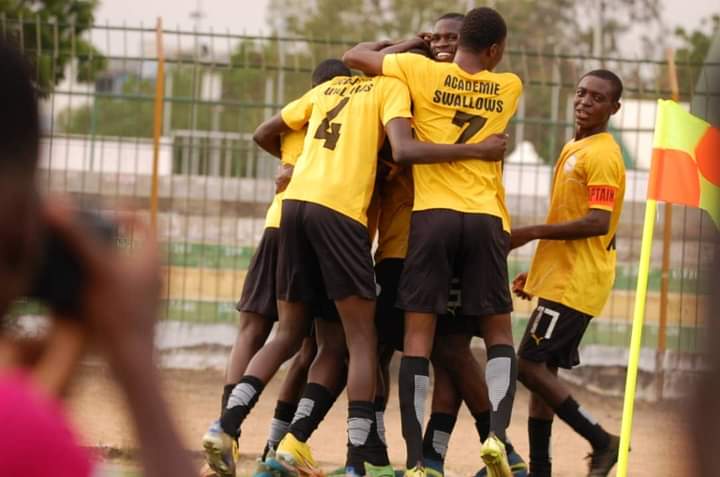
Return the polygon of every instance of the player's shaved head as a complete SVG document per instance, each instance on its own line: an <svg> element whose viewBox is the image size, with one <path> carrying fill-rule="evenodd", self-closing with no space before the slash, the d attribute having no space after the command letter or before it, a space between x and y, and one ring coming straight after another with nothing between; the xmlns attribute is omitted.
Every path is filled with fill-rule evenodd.
<svg viewBox="0 0 720 477"><path fill-rule="evenodd" d="M444 14L436 19L436 22L443 20L455 20L461 22L464 20L465 16L464 14L455 12L452 12Z"/></svg>
<svg viewBox="0 0 720 477"><path fill-rule="evenodd" d="M32 171L36 167L38 154L39 138L39 117L36 93L33 86L29 65L17 50L4 40L0 38L0 105L0 168L4 176L8 170L19 171Z"/></svg>
<svg viewBox="0 0 720 477"><path fill-rule="evenodd" d="M608 81L612 85L613 97L612 96L613 101L619 101L622 95L623 91L623 84L620 78L616 74L611 71L604 69L597 69L589 72L582 76L581 79L588 76L591 76L602 79Z"/></svg>
<svg viewBox="0 0 720 477"><path fill-rule="evenodd" d="M501 44L505 39L507 35L507 26L502 16L494 9L487 7L480 7L471 10L465 15L460 33L459 43L459 47L465 49L478 53L483 51L495 44Z"/></svg>
<svg viewBox="0 0 720 477"><path fill-rule="evenodd" d="M315 86L330 80L338 76L351 76L351 71L340 59L326 59L317 65L312 74L312 84Z"/></svg>

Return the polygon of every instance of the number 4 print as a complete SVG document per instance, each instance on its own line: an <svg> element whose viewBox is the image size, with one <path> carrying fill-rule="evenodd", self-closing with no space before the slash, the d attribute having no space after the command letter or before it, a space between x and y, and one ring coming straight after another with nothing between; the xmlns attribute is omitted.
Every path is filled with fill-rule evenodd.
<svg viewBox="0 0 720 477"><path fill-rule="evenodd" d="M332 123L349 101L349 97L346 97L327 113L326 117L322 120L315 133L314 138L317 139L324 139L325 141L323 145L326 149L334 150L340 137L340 130L342 125L339 123Z"/></svg>
<svg viewBox="0 0 720 477"><path fill-rule="evenodd" d="M460 111L456 111L456 113L452 120L453 124L461 128L467 124L467 127L462 132L455 144L464 144L483 128L487 121L487 118L477 115L473 115Z"/></svg>

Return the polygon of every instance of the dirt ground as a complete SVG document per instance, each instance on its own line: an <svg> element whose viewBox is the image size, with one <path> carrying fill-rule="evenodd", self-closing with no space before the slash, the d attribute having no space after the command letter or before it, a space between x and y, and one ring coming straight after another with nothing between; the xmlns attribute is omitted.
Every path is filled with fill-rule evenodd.
<svg viewBox="0 0 720 477"><path fill-rule="evenodd" d="M104 366L84 366L69 397L69 412L87 446L109 449L132 453L136 446L123 400ZM635 477L689 475L684 466L688 449L683 427L683 417L679 404L652 405L639 402L636 408L629 475ZM194 371L182 370L164 371L166 394L175 415L176 422L188 449L199 449L199 442L209 423L217 416L223 381L222 373L215 370ZM240 475L250 475L257 455L262 450L275 404L274 399L284 374L282 370L268 386L262 398L244 425L240 445L244 459ZM343 394L310 441L315 457L329 470L338 467L344 460L346 436L345 431L346 400ZM470 414L463 408L451 440L446 463L446 475L451 476L472 476L481 466L478 438ZM585 457L590 447L562 422L556 421L553 431L553 448L554 476L559 477L576 477L586 475ZM618 399L600 397L575 387L574 396L610 431L619 432L622 404ZM386 423L391 459L397 468L402 466L404 451L397 400L397 388L394 384L386 416ZM526 432L528 392L519 386L509 435L522 455L527 456L528 445Z"/></svg>

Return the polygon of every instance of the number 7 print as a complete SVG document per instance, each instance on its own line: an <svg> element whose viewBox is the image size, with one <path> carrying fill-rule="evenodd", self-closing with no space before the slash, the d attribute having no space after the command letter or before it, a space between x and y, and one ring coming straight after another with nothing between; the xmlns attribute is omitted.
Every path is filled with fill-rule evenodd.
<svg viewBox="0 0 720 477"><path fill-rule="evenodd" d="M452 120L453 124L461 128L467 124L467 127L462 132L455 144L464 144L482 129L487 122L487 118L477 115L473 115L460 111L456 111L456 113Z"/></svg>

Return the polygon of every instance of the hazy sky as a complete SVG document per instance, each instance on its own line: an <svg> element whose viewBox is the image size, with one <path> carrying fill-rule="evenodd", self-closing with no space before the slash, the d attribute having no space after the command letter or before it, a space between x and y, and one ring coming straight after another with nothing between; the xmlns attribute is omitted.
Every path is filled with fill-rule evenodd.
<svg viewBox="0 0 720 477"><path fill-rule="evenodd" d="M267 30L266 19L268 0L102 0L96 16L99 23L121 24L124 20L130 25L136 25L143 21L145 25L153 25L157 16L162 16L165 26L173 28L178 25L184 29L191 29L195 23L190 13L199 9L205 14L199 24L199 29L206 30L212 27L216 31L225 31L229 29L232 33L256 33ZM720 12L720 3L715 0L664 0L665 10L663 15L667 26L683 25L687 28L696 28L700 19L714 12Z"/></svg>

